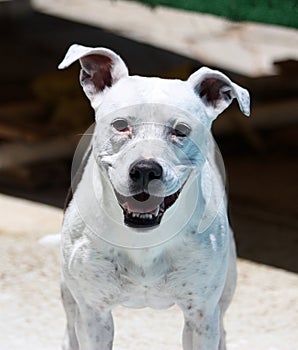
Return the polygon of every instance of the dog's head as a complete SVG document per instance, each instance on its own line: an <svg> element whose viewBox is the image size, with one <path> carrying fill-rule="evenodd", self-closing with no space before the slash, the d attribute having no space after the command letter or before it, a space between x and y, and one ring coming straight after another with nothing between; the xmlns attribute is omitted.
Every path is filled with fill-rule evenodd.
<svg viewBox="0 0 298 350"><path fill-rule="evenodd" d="M77 45L72 45L58 68L66 68L78 59L81 65L80 82L95 111L96 125L93 140L93 150L98 166L105 174L119 204L123 210L125 224L132 227L144 228L159 225L165 212L175 203L194 169L199 172L205 162L208 151L208 134L213 120L236 98L243 113L249 116L249 95L247 91L231 81L222 73L203 67L190 76L187 81L129 76L127 67L121 58L112 51L104 48L90 48Z"/></svg>

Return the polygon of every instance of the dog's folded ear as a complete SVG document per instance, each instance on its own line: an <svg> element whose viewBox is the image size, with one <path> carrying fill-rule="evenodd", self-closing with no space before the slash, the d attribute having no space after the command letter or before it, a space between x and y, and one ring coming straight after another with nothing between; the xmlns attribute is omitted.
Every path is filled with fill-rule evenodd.
<svg viewBox="0 0 298 350"><path fill-rule="evenodd" d="M123 77L128 76L128 70L125 64L121 58L111 50L104 48L92 48L74 44L68 50L63 60L58 67L60 69L66 68L79 59L81 65L80 82L85 93L92 103L95 97L101 92L110 87Z"/></svg>
<svg viewBox="0 0 298 350"><path fill-rule="evenodd" d="M250 116L250 97L247 90L232 82L227 76L220 72L206 67L202 67L188 78L188 82L191 84L206 108L209 116L213 120L229 106L235 97L237 99L240 109L246 116Z"/></svg>

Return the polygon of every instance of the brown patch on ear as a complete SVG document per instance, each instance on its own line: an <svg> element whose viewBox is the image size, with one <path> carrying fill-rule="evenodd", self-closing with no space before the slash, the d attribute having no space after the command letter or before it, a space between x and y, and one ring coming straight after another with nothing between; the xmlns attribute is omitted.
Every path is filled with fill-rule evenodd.
<svg viewBox="0 0 298 350"><path fill-rule="evenodd" d="M205 98L207 104L211 104L214 108L216 108L219 101L223 99L227 100L231 100L232 98L230 91L223 91L222 88L227 85L225 82L217 78L205 78L201 83L196 89L197 93L199 94L201 98Z"/></svg>
<svg viewBox="0 0 298 350"><path fill-rule="evenodd" d="M102 91L106 87L111 87L112 83L112 77L111 73L112 65L112 61L109 57L93 54L81 58L81 63L82 67L80 79L82 84L92 84L97 91Z"/></svg>

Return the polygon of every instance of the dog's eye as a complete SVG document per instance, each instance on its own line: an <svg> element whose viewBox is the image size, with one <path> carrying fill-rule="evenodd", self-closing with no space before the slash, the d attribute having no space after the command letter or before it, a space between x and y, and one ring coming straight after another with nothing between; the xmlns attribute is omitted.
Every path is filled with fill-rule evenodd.
<svg viewBox="0 0 298 350"><path fill-rule="evenodd" d="M173 127L172 134L178 137L182 137L181 138L189 136L190 132L191 132L191 128L186 124L182 123L178 123L174 128Z"/></svg>
<svg viewBox="0 0 298 350"><path fill-rule="evenodd" d="M118 119L117 119L112 122L112 126L118 131L120 132L124 132L129 131L129 126L127 120L120 118Z"/></svg>

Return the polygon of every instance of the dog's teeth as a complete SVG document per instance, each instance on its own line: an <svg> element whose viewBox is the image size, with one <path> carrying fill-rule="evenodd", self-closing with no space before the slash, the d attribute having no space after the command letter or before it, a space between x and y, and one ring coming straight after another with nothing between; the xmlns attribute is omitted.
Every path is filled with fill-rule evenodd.
<svg viewBox="0 0 298 350"><path fill-rule="evenodd" d="M143 213L143 214L141 213L131 212L131 215L133 218L148 219L152 220L153 218L153 214L147 213Z"/></svg>
<svg viewBox="0 0 298 350"><path fill-rule="evenodd" d="M155 217L158 216L160 207L158 206L156 209L155 213L154 214Z"/></svg>

